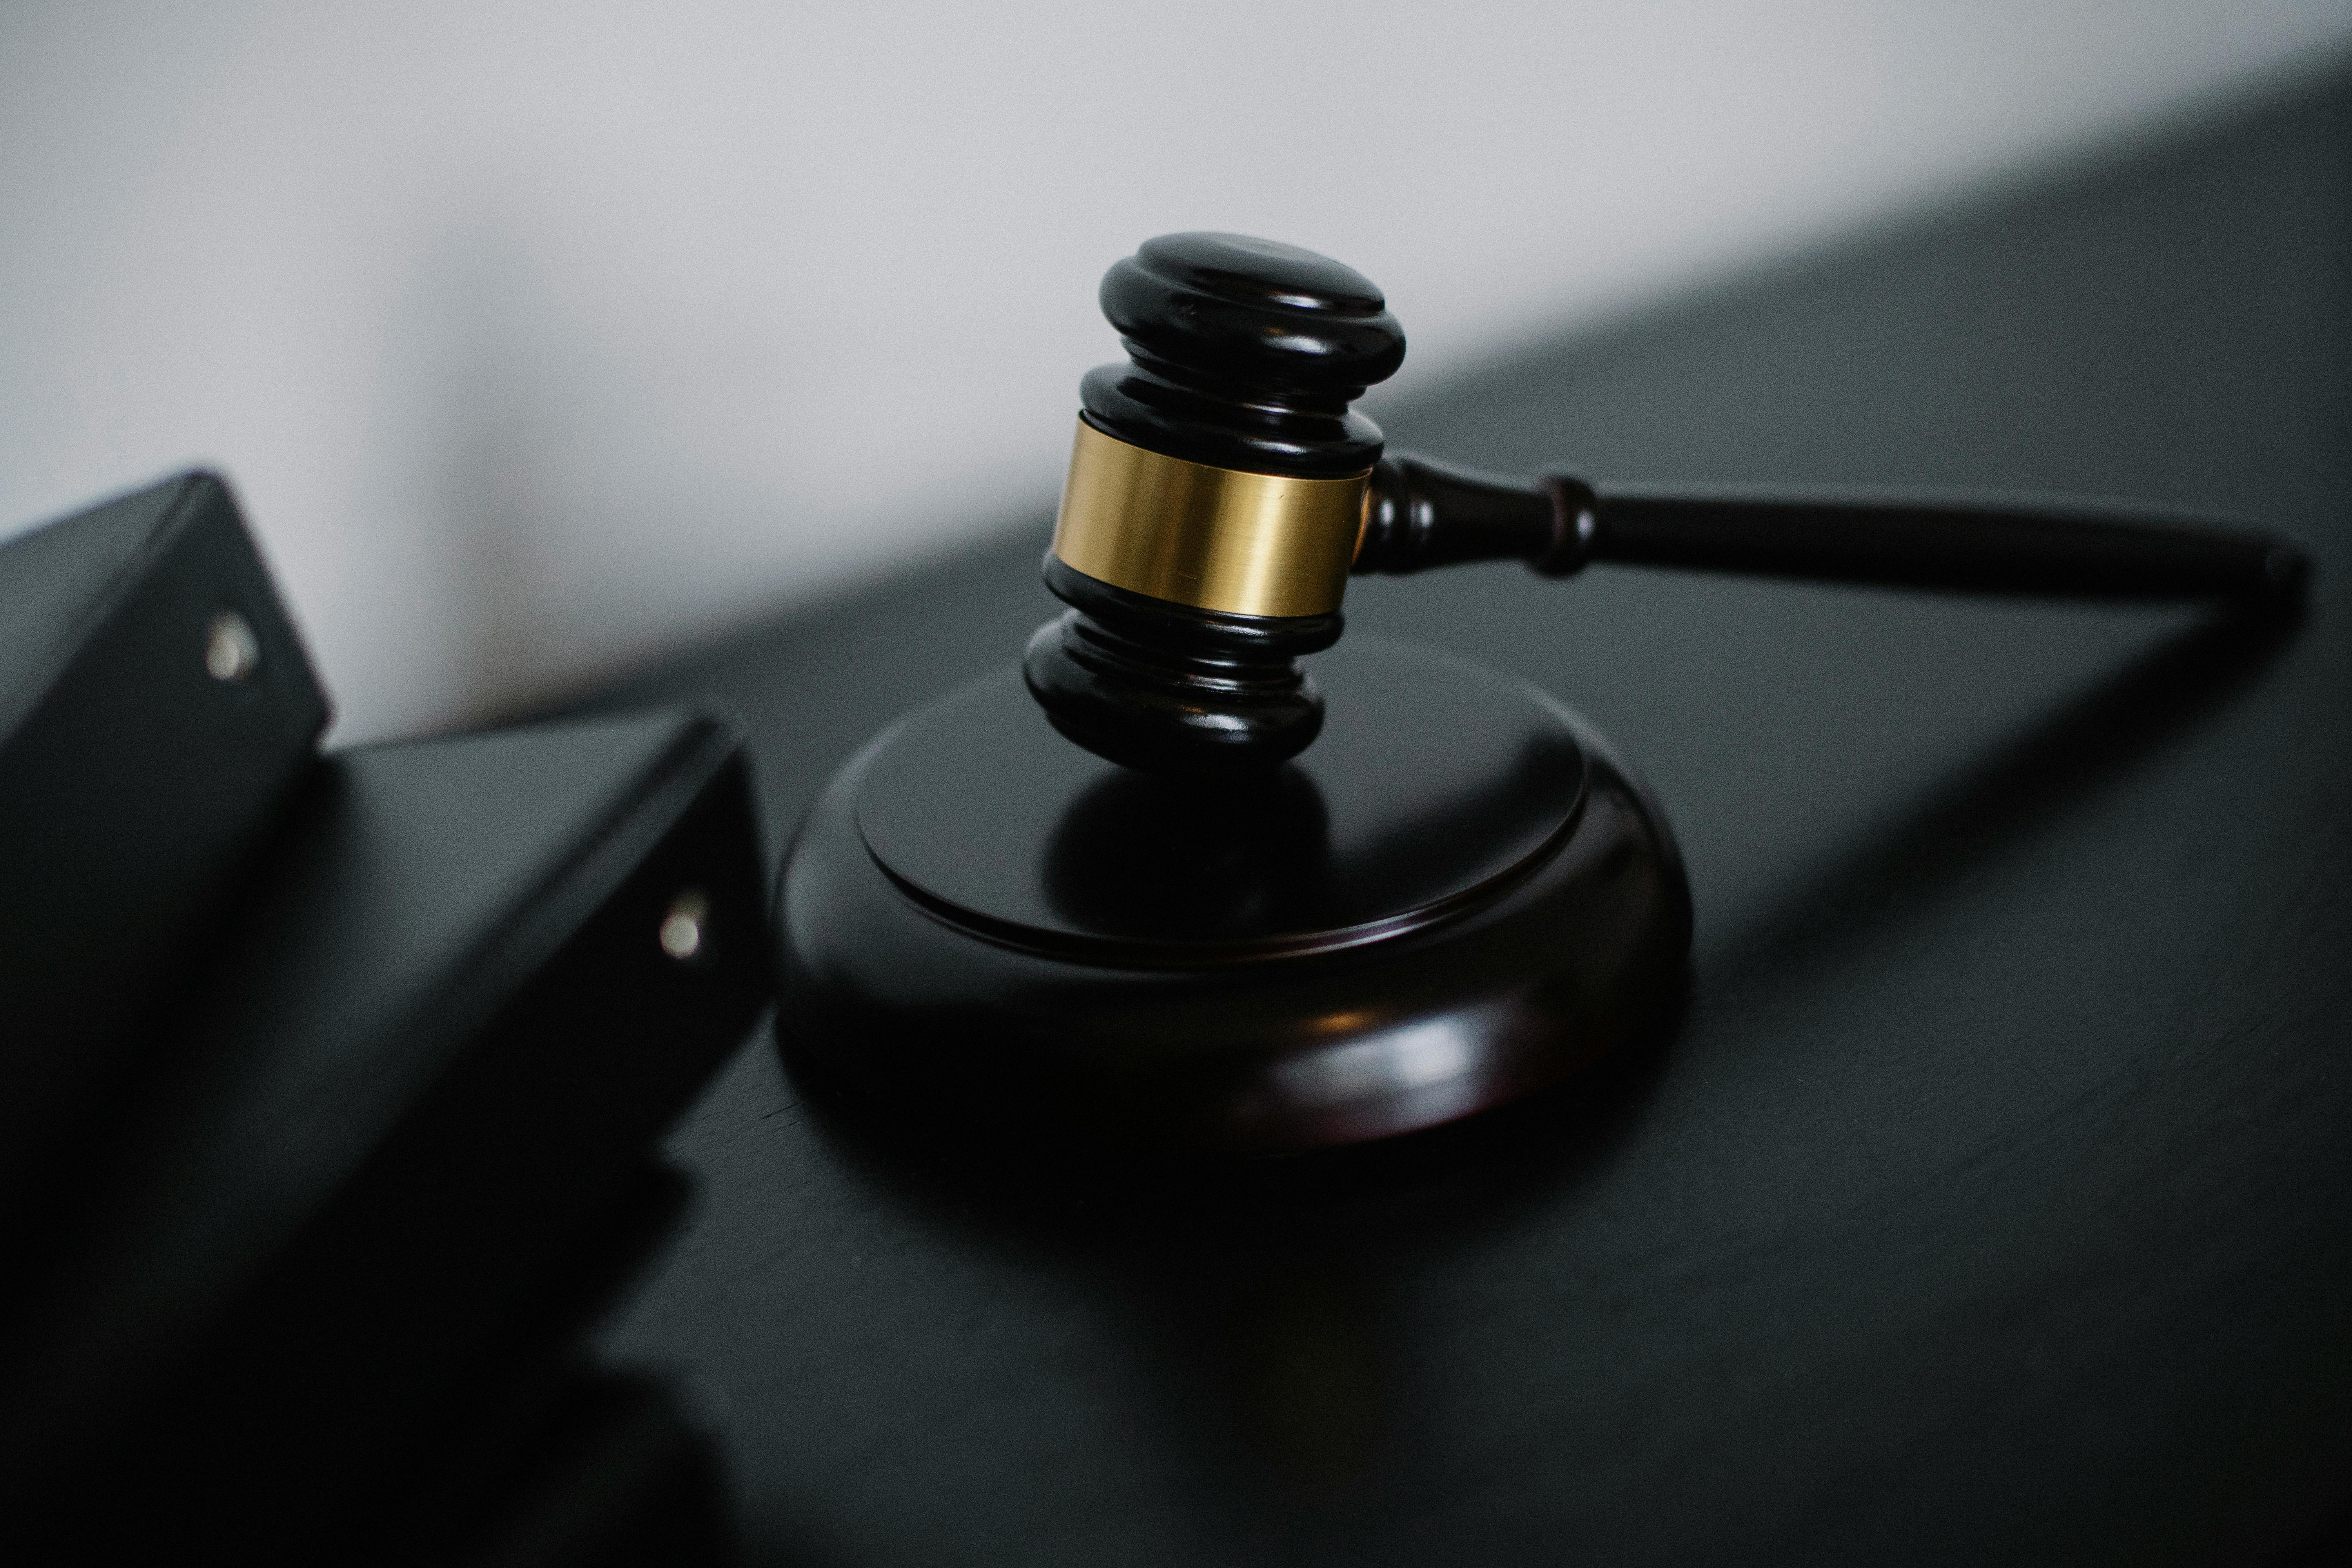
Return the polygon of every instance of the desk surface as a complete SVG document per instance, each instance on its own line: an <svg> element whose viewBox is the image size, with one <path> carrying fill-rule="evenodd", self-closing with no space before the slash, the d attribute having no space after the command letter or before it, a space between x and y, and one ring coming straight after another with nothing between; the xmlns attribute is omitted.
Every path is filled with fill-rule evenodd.
<svg viewBox="0 0 2352 1568"><path fill-rule="evenodd" d="M727 1442L756 1558L822 1563L2206 1562L2305 1553L2352 1478L2352 89L2338 81L2070 175L1988 198L1596 335L1532 344L1516 360L1376 409L1397 445L1508 470L1569 458L1604 477L1980 485L2137 495L2250 514L2303 538L2320 563L2310 616L2284 645L2214 630L2186 613L2005 605L1607 570L1556 585L1505 567L1354 587L1349 619L1528 676L1584 710L1651 778L1683 837L1699 908L1693 1007L1670 1042L1527 1110L1401 1145L1255 1172L1184 1192L1035 1186L888 1139L789 1077L761 1036L674 1140L704 1186L700 1215L607 1339L614 1352L687 1366ZM997 544L620 682L600 702L723 693L751 722L773 845L848 752L906 707L1014 655L1053 605L1034 576L1044 524Z"/></svg>

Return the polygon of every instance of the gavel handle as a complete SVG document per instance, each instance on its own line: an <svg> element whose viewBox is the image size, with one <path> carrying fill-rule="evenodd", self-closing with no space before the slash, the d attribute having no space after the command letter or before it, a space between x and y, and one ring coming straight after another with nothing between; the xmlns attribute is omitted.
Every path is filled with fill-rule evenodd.
<svg viewBox="0 0 2352 1568"><path fill-rule="evenodd" d="M2250 527L2113 503L1826 492L1702 490L1596 486L1559 474L1527 482L1477 474L1402 454L1385 458L1374 470L1355 572L1398 574L1473 560L1521 559L1544 574L1568 575L1596 561L1935 590L2116 599L2285 599L2298 595L2310 568L2305 553L2281 535Z"/></svg>

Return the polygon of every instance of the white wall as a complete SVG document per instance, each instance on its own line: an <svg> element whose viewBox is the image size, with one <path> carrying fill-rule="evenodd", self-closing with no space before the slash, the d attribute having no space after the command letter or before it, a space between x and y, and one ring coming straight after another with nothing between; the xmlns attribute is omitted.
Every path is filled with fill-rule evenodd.
<svg viewBox="0 0 2352 1568"><path fill-rule="evenodd" d="M1547 5L1058 0L779 6L738 0L314 5L178 0L0 0L0 532L193 460L236 479L356 738L424 727L837 583L1048 503L1066 455L1077 374L1115 352L1092 302L1100 269L1150 234L1194 226L1255 231L1327 250L1381 282L1412 339L1406 379L1469 363L1528 330L1593 319L2131 125L2352 39L2352 0L1581 0Z"/></svg>

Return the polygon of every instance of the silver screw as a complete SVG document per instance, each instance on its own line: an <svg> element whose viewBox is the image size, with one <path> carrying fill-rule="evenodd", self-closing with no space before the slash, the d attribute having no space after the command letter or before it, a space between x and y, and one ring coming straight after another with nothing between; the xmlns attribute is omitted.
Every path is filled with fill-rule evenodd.
<svg viewBox="0 0 2352 1568"><path fill-rule="evenodd" d="M659 927L658 938L663 951L675 961L685 962L695 958L701 950L709 910L707 900L699 890L689 889L677 894Z"/></svg>
<svg viewBox="0 0 2352 1568"><path fill-rule="evenodd" d="M235 612L226 612L215 616L209 625L205 655L205 668L212 678L222 682L238 682L249 677L260 662L260 651L257 638L247 620Z"/></svg>

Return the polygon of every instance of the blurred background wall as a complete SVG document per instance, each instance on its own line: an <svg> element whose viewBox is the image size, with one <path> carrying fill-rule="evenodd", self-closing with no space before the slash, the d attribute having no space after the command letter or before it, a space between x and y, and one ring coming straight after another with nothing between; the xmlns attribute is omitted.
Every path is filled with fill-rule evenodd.
<svg viewBox="0 0 2352 1568"><path fill-rule="evenodd" d="M2328 56L2352 39L2352 0L1513 0L804 5L705 0L295 5L222 0L0 0L0 534L191 461L219 467L236 482L338 697L346 740L456 721L1048 510L1068 446L1077 374L1117 352L1092 303L1099 271L1150 234L1195 226L1257 232L1328 251L1381 282L1411 335L1404 382L1428 384L1535 334L1591 322L2141 130Z"/></svg>

